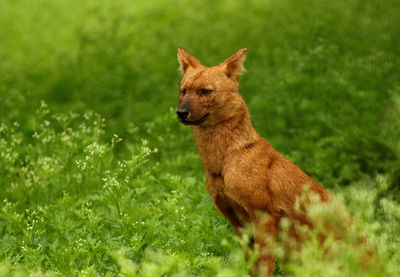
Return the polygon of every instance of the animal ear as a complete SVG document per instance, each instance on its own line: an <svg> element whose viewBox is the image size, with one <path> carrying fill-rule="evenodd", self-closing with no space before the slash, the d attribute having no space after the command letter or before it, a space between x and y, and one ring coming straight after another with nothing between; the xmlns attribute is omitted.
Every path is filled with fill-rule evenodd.
<svg viewBox="0 0 400 277"><path fill-rule="evenodd" d="M220 65L224 70L228 77L238 81L240 76L245 70L243 66L243 64L245 60L247 52L247 48L243 48L235 53L235 54L228 58L223 62Z"/></svg>
<svg viewBox="0 0 400 277"><path fill-rule="evenodd" d="M191 55L183 49L182 48L178 48L178 60L180 64L179 70L183 75L187 70L187 69L191 67L194 68L201 65L201 62L193 56Z"/></svg>

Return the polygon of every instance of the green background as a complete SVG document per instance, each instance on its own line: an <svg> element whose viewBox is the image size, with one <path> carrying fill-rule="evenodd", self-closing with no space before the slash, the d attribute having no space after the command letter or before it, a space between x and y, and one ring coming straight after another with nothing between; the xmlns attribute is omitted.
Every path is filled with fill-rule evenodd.
<svg viewBox="0 0 400 277"><path fill-rule="evenodd" d="M180 76L176 56L177 47L183 47L207 65L215 65L241 48L247 47L246 73L241 77L240 91L247 104L255 129L277 149L325 187L341 196L353 214L367 205L371 211L367 217L358 216L368 226L382 225L382 229L372 229L388 239L381 245L388 257L388 267L400 261L394 253L398 246L399 202L400 167L400 55L399 1L316 0L222 1L133 1L1 0L0 5L0 50L1 192L3 213L0 217L0 273L8 274L116 275L127 270L145 276L168 276L177 274L213 276L231 267L233 272L247 271L243 257L231 254L241 250L228 224L215 210L204 186L202 167L190 128L179 124L174 113L177 103ZM358 202L354 190L372 193ZM34 221L39 212L43 218L42 226ZM391 202L390 214L382 200ZM89 163L84 171L78 161ZM131 168L123 170L117 160ZM117 143L114 134L124 139ZM107 184L116 189L107 191ZM178 213L183 225L177 223ZM115 146L109 143L114 136ZM119 185L112 185L112 177Z"/></svg>

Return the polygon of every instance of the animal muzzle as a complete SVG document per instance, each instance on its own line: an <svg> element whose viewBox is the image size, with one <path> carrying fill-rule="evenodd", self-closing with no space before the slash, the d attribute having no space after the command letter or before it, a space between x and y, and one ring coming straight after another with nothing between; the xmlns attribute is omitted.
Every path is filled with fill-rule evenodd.
<svg viewBox="0 0 400 277"><path fill-rule="evenodd" d="M188 119L192 105L193 105L193 98L187 95L182 99L182 100L179 105L177 112L178 117L180 120L184 120Z"/></svg>
<svg viewBox="0 0 400 277"><path fill-rule="evenodd" d="M180 119L184 120L185 119L188 117L189 113L188 109L184 108L178 108L177 110L177 114L179 118Z"/></svg>

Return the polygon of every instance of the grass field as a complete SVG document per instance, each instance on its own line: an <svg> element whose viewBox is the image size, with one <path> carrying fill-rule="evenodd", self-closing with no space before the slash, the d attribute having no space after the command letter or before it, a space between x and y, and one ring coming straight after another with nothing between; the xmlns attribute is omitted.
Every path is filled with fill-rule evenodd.
<svg viewBox="0 0 400 277"><path fill-rule="evenodd" d="M0 276L246 276L249 265L245 262L240 245L227 221L218 213L205 189L203 171L191 129L178 123L175 116L180 78L176 56L178 46L187 49L207 65L215 65L242 47L248 48L245 74L241 79L240 91L247 103L255 129L277 149L340 199L352 214L356 223L375 246L381 265L378 270L362 271L356 263L359 252L349 244L338 251L339 256L334 263L325 257L317 245L306 245L299 258L303 266L281 264L278 275L290 271L296 276L400 276L400 2L395 0L342 0L338 1L316 0L188 1L34 0L1 0L0 6Z"/></svg>

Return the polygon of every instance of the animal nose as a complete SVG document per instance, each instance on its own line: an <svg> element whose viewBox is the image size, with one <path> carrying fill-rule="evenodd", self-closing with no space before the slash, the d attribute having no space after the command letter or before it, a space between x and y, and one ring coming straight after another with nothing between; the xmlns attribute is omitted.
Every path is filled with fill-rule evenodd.
<svg viewBox="0 0 400 277"><path fill-rule="evenodd" d="M180 119L186 119L188 116L189 115L189 111L186 109L182 109L178 108L177 110L177 114Z"/></svg>

